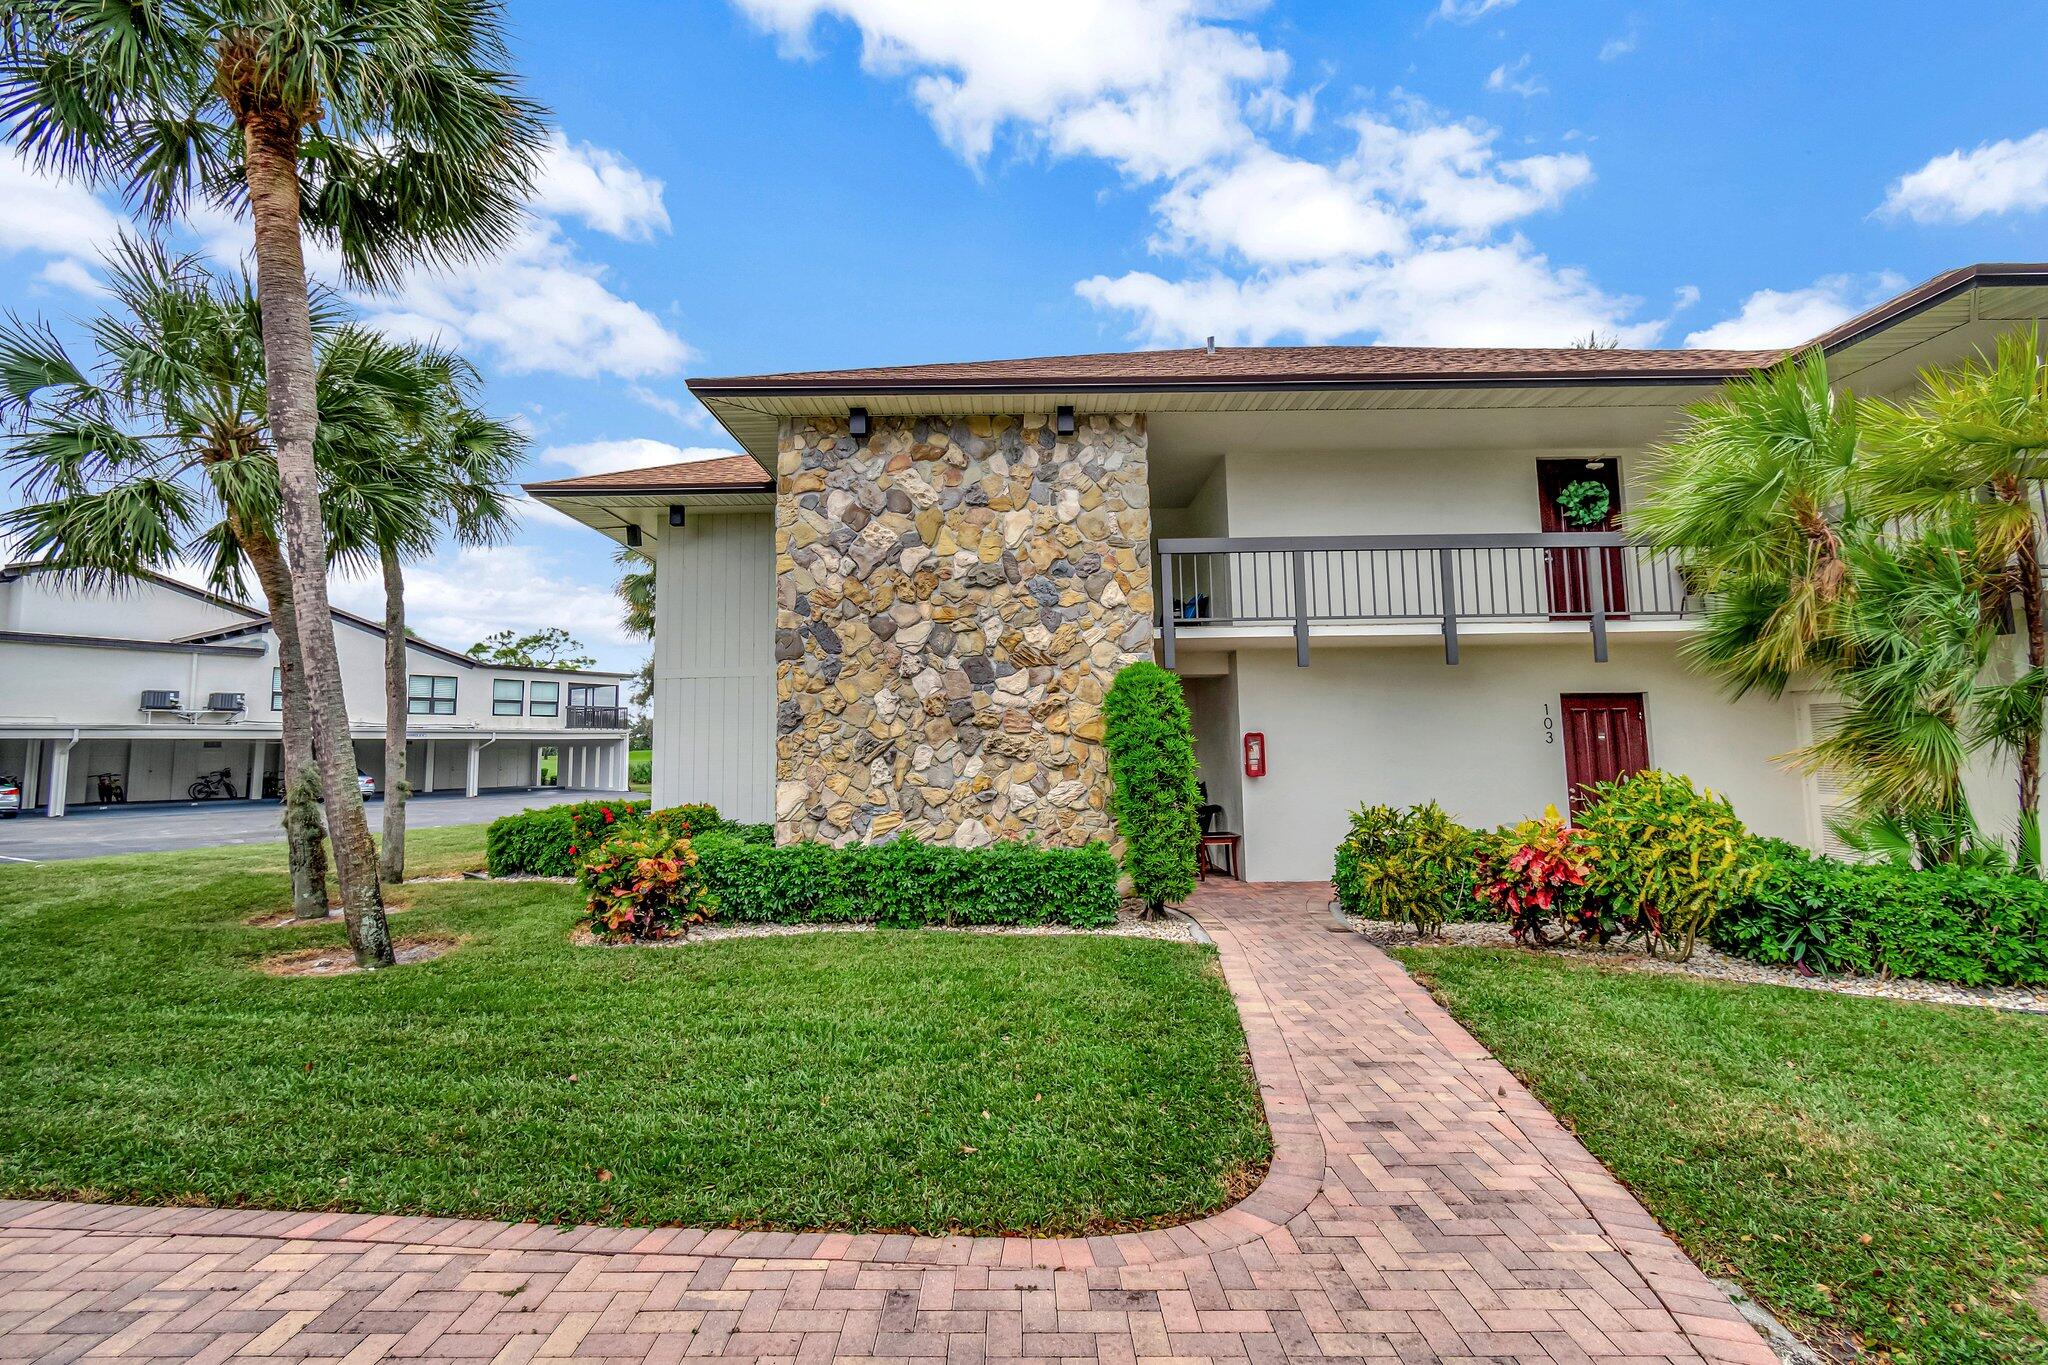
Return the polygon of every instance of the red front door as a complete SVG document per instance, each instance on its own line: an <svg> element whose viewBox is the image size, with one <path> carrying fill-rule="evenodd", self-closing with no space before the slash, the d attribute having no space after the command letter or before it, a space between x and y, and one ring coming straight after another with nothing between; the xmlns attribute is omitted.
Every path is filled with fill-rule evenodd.
<svg viewBox="0 0 2048 1365"><path fill-rule="evenodd" d="M1538 460L1538 487L1542 530L1546 532L1591 532L1616 530L1621 509L1621 493L1617 461L1611 458L1597 461L1599 468L1588 468L1588 462L1579 458ZM1583 618L1592 614L1588 568L1593 555L1582 548L1544 550L1552 618ZM1583 480L1603 484L1611 495L1607 515L1592 525L1568 524L1556 500L1564 487ZM1604 551L1597 557L1603 564L1604 607L1609 616L1626 615L1627 599L1622 553L1617 549Z"/></svg>
<svg viewBox="0 0 2048 1365"><path fill-rule="evenodd" d="M1644 704L1642 694L1566 694L1560 697L1570 813L1576 818L1586 803L1586 789L1594 784L1613 781L1648 768Z"/></svg>

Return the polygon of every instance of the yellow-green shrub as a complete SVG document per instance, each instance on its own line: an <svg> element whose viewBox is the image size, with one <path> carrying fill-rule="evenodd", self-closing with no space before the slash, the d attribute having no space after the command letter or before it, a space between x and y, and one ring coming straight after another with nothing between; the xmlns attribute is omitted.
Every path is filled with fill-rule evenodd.
<svg viewBox="0 0 2048 1365"><path fill-rule="evenodd" d="M1588 859L1586 892L1622 923L1647 934L1652 951L1663 949L1681 961L1688 959L1698 938L1721 912L1751 891L1764 868L1751 853L1747 831L1726 798L1698 789L1685 776L1652 770L1593 788L1594 802L1581 818L1581 847Z"/></svg>
<svg viewBox="0 0 2048 1365"><path fill-rule="evenodd" d="M1447 915L1461 909L1471 895L1475 868L1473 833L1451 820L1434 802L1402 809L1385 806L1363 806L1353 813L1349 832L1335 853L1334 885L1341 905L1348 913L1408 922L1422 935L1438 933Z"/></svg>

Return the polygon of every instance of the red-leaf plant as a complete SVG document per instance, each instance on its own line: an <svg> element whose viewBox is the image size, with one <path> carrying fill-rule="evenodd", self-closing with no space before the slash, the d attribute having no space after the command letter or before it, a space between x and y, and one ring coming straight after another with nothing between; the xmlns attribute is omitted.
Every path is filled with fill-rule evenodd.
<svg viewBox="0 0 2048 1365"><path fill-rule="evenodd" d="M1597 910L1587 905L1583 892L1587 877L1587 858L1582 831L1572 826L1551 806L1541 818L1523 822L1501 833L1494 849L1482 856L1475 896L1504 913L1516 941L1552 944L1576 929L1589 938L1605 938Z"/></svg>

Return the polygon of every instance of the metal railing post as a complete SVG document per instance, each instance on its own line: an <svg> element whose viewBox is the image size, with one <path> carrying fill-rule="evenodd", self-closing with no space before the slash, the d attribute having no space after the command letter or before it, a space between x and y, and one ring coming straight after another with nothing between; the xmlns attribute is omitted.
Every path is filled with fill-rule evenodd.
<svg viewBox="0 0 2048 1365"><path fill-rule="evenodd" d="M1593 562L1588 566L1587 577L1591 628L1596 662L1608 662L1608 646L1605 573L1606 549L1595 547L1585 552Z"/></svg>
<svg viewBox="0 0 2048 1365"><path fill-rule="evenodd" d="M1164 668L1174 669L1176 661L1174 620L1177 608L1174 598L1173 581L1174 556L1170 553L1162 551L1158 557L1158 571L1161 582L1160 589L1155 595L1161 610L1162 661Z"/></svg>
<svg viewBox="0 0 2048 1365"><path fill-rule="evenodd" d="M1298 549L1292 552L1293 607L1294 627L1298 667L1305 668L1309 666L1309 638L1305 554Z"/></svg>
<svg viewBox="0 0 2048 1365"><path fill-rule="evenodd" d="M1455 561L1450 547L1441 547L1436 551L1439 571L1440 603L1446 665L1456 665L1459 661L1459 648L1456 600Z"/></svg>

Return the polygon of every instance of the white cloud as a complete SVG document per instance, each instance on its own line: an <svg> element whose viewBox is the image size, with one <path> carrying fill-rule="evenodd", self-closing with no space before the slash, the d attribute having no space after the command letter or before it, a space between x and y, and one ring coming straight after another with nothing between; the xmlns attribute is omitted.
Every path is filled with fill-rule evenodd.
<svg viewBox="0 0 2048 1365"><path fill-rule="evenodd" d="M1526 98L1546 93L1548 88L1539 77L1529 72L1532 59L1528 53L1512 63L1505 63L1495 67L1486 78L1484 85L1488 91L1517 94Z"/></svg>
<svg viewBox="0 0 2048 1365"><path fill-rule="evenodd" d="M45 264L37 273L36 278L39 282L83 294L94 295L106 292L106 286L91 269L74 257L60 257Z"/></svg>
<svg viewBox="0 0 2048 1365"><path fill-rule="evenodd" d="M1598 53L1598 59L1603 62L1611 62L1633 53L1638 47L1640 40L1640 31L1639 24L1632 20L1629 28L1625 33L1609 39L1603 44Z"/></svg>
<svg viewBox="0 0 2048 1365"><path fill-rule="evenodd" d="M1935 158L1892 184L1878 212L1885 217L1909 217L1920 223L1960 223L1991 215L2048 209L2048 127L2025 137L1984 143L1967 153L1959 149Z"/></svg>
<svg viewBox="0 0 2048 1365"><path fill-rule="evenodd" d="M571 143L560 129L551 131L549 145L538 174L533 208L544 213L573 217L600 231L627 240L650 240L656 231L666 232L671 224L663 200L663 182L642 173L616 153L587 143Z"/></svg>
<svg viewBox="0 0 2048 1365"><path fill-rule="evenodd" d="M1521 219L1555 207L1593 177L1591 161L1577 153L1501 158L1491 126L1444 116L1395 90L1390 113L1358 112L1346 121L1355 143L1336 157L1291 156L1267 139L1312 127L1315 94L1287 90L1288 59L1240 23L1264 10L1263 0L1045 0L1033 5L939 5L907 0L732 0L794 54L808 54L816 29L831 19L857 28L865 70L904 81L943 141L977 166L1002 135L1058 156L1090 155L1109 163L1129 184L1155 186L1152 250L1186 267L1084 280L1076 290L1097 307L1129 315L1134 336L1155 345L1217 333L1244 340L1369 335L1388 341L1481 340L1558 344L1591 328L1646 342L1663 324L1628 321L1636 301L1608 295L1577 270L1555 265L1519 235L1500 237ZM1439 16L1464 23L1504 8L1513 0L1444 0Z"/></svg>
<svg viewBox="0 0 2048 1365"><path fill-rule="evenodd" d="M1556 266L1517 236L1502 243L1441 246L1389 261L1349 260L1315 264L1238 279L1217 272L1174 282L1145 271L1084 280L1076 291L1091 304L1129 314L1144 345L1187 344L1212 333L1226 344L1265 344L1281 337L1316 344L1363 334L1414 345L1561 345L1592 330L1617 336L1626 346L1651 345L1663 323L1628 321L1640 301L1604 293L1582 271Z"/></svg>
<svg viewBox="0 0 2048 1365"><path fill-rule="evenodd" d="M620 606L609 581L579 580L569 558L526 545L454 548L406 568L406 623L428 641L461 651L499 629L530 631L555 625L599 652L645 648L624 633ZM374 576L333 578L329 597L337 607L382 620L383 588Z"/></svg>
<svg viewBox="0 0 2048 1365"><path fill-rule="evenodd" d="M90 273L86 264L115 242L125 223L83 185L40 172L13 151L0 151L0 254L24 251L53 256L70 264L70 271L52 277L52 282L76 288L75 281Z"/></svg>
<svg viewBox="0 0 2048 1365"><path fill-rule="evenodd" d="M542 450L537 457L541 462L565 467L580 475L607 473L628 469L653 468L672 464L726 458L740 453L731 449L704 447L679 447L667 442L645 437L554 446Z"/></svg>
<svg viewBox="0 0 2048 1365"><path fill-rule="evenodd" d="M1685 346L1706 349L1763 349L1803 344L1899 290L1904 283L1900 276L1887 273L1867 278L1838 275L1826 276L1803 288L1784 291L1765 289L1752 293L1734 316L1686 335Z"/></svg>
<svg viewBox="0 0 2048 1365"><path fill-rule="evenodd" d="M1511 7L1517 0L1440 0L1434 16L1455 23L1469 25L1477 22L1488 15Z"/></svg>
<svg viewBox="0 0 2048 1365"><path fill-rule="evenodd" d="M937 4L902 0L733 0L756 24L780 36L790 50L807 51L813 28L826 17L844 20L861 31L863 67L876 75L908 78L913 96L948 146L976 165L988 158L999 132L1011 127L1060 154L1102 156L1136 178L1152 179L1181 173L1249 144L1252 136L1239 101L1240 91L1278 86L1285 78L1289 61L1242 29L1217 21L1243 17L1262 7L1258 0L1041 0L1037 3Z"/></svg>
<svg viewBox="0 0 2048 1365"><path fill-rule="evenodd" d="M488 261L414 273L393 291L362 299L371 324L401 336L440 339L473 354L486 353L511 374L544 371L586 378L604 375L635 380L677 373L691 356L687 345L647 309L613 292L604 281L605 267L584 259L551 221L538 218L502 254Z"/></svg>

